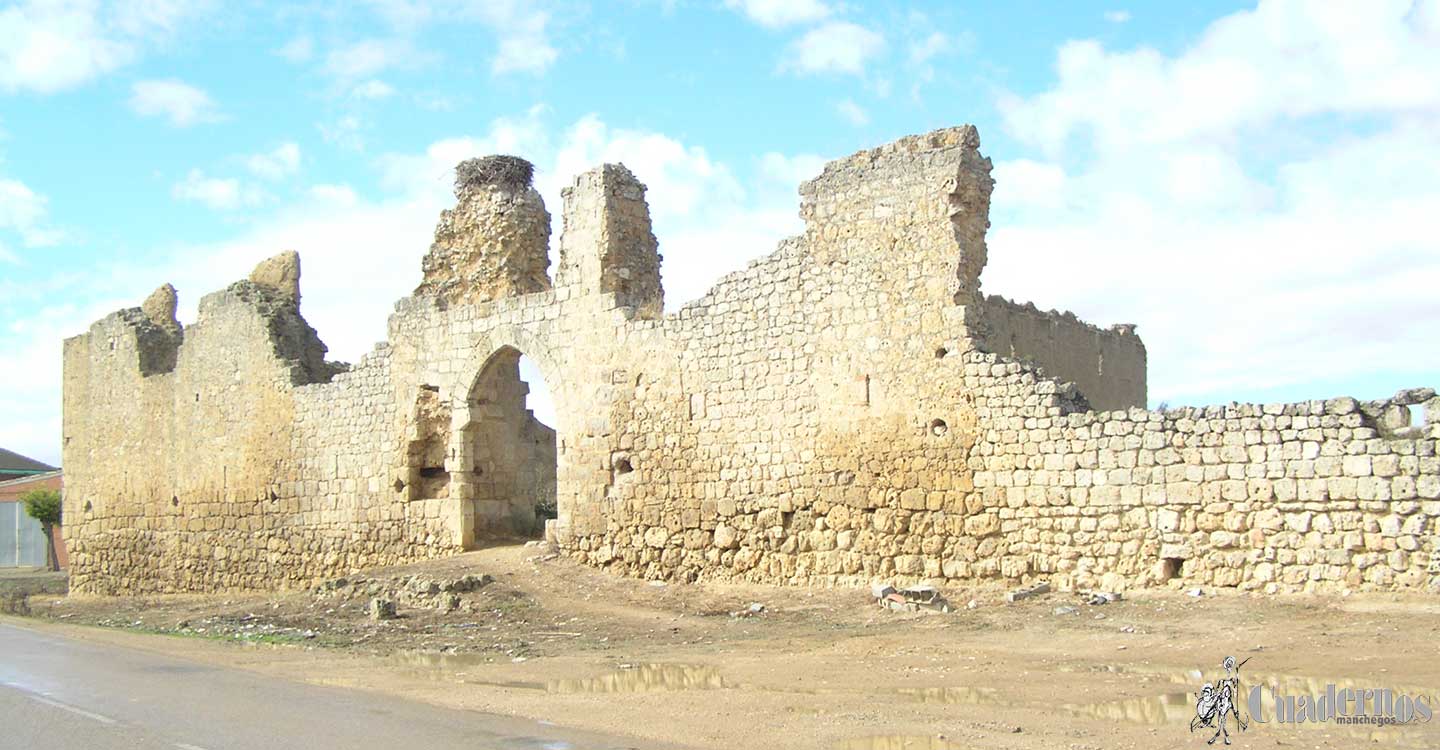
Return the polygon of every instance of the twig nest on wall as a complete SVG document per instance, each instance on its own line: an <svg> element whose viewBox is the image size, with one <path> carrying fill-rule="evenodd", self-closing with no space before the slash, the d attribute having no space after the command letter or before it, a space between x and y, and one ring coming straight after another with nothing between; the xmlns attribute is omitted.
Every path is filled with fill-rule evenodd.
<svg viewBox="0 0 1440 750"><path fill-rule="evenodd" d="M534 168L530 162L522 158L508 155L490 155L461 161L455 168L456 177L455 190L457 197L467 188L489 185L511 189L522 189L530 187L532 183Z"/></svg>

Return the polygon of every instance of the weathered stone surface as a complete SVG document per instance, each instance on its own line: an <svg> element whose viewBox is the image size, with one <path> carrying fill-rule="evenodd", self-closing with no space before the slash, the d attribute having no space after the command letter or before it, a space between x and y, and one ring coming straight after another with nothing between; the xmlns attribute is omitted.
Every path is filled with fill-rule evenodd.
<svg viewBox="0 0 1440 750"><path fill-rule="evenodd" d="M298 306L300 299L300 258L296 251L290 250L278 254L259 263L251 272L249 280L258 285L275 291L284 299Z"/></svg>
<svg viewBox="0 0 1440 750"><path fill-rule="evenodd" d="M178 296L176 290L171 284L167 283L157 288L142 304L141 310L150 321L160 327L171 331L178 332L180 328L176 315L178 303Z"/></svg>
<svg viewBox="0 0 1440 750"><path fill-rule="evenodd" d="M547 246L550 232L550 217L539 194L531 185L532 166L517 157L494 156L466 161L457 167L456 207L443 211L430 250L422 260L423 280L415 293L442 300L447 304L471 304L549 290Z"/></svg>
<svg viewBox="0 0 1440 750"><path fill-rule="evenodd" d="M172 338L138 307L108 316L65 345L66 528L74 592L119 593L297 587L366 567L452 554L485 540L538 533L541 503L554 499L545 534L565 555L621 573L659 580L729 580L805 584L989 580L1110 591L1155 584L1268 590L1422 589L1433 585L1440 492L1439 425L1395 430L1396 410L1428 395L1422 388L1386 402L1330 401L1145 410L1145 348L1130 325L1104 329L979 292L992 180L971 127L911 137L834 162L800 189L805 231L673 313L664 314L658 252L639 180L617 165L580 175L567 192L556 282L544 277L549 218L525 178L462 178L457 207L443 215L419 291L396 305L386 340L352 369L323 362L324 348L292 302L284 272L237 283L201 300L199 321ZM553 431L529 415L517 363L522 351L543 371L557 409ZM445 590L415 595L448 607Z"/></svg>

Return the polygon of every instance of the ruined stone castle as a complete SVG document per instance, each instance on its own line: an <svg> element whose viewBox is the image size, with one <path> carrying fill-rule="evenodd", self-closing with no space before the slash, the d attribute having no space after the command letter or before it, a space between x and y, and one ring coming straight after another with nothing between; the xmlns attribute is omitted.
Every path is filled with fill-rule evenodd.
<svg viewBox="0 0 1440 750"><path fill-rule="evenodd" d="M181 328L170 286L64 343L65 528L73 591L104 594L292 587L369 566L450 555L491 541L543 535L576 560L648 579L834 584L882 580L1049 582L1062 588L1200 585L1271 591L1436 588L1440 505L1440 402L1428 388L1402 392L1388 402L1327 401L1146 411L1146 352L1132 325L1103 328L981 292L992 178L973 127L917 135L833 162L800 189L804 232L673 313L664 312L660 257L641 183L622 165L597 166L565 189L556 269L550 273L551 216L532 185L530 164L510 156L471 160L457 170L457 205L442 213L417 291L396 304L386 340L353 366L325 361L325 346L301 315L299 260L292 252L263 262L250 277L202 298L195 323ZM522 352L540 367L558 414L553 431L528 412L517 364ZM536 513L553 500L556 518Z"/></svg>

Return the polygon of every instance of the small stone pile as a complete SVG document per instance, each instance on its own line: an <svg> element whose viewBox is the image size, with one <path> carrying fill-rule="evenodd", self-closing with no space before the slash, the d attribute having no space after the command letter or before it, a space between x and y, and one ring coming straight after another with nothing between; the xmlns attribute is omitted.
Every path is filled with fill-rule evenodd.
<svg viewBox="0 0 1440 750"><path fill-rule="evenodd" d="M457 578L435 578L419 575L410 575L381 578L339 578L327 581L314 588L313 593L318 599L369 597L366 611L371 620L381 620L395 618L398 607L444 611L473 611L473 606L463 598L463 594L477 591L494 581L490 575L467 574Z"/></svg>

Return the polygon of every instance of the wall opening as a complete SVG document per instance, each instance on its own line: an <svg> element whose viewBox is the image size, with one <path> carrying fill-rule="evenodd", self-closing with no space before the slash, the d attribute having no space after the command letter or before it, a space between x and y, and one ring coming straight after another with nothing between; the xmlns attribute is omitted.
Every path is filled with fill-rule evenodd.
<svg viewBox="0 0 1440 750"><path fill-rule="evenodd" d="M1185 559L1172 557L1170 558L1163 558L1161 565L1160 577L1162 583L1177 579L1183 577L1183 568Z"/></svg>
<svg viewBox="0 0 1440 750"><path fill-rule="evenodd" d="M449 405L442 400L438 387L426 384L421 386L415 400L412 417L413 423L411 436L406 453L407 477L401 488L408 488L410 501L449 497L450 474L446 467L451 417Z"/></svg>
<svg viewBox="0 0 1440 750"><path fill-rule="evenodd" d="M555 402L543 376L534 362L512 347L504 347L495 353L480 373L469 395L470 421L464 432L464 463L474 505L474 536L478 540L501 538L538 538L543 536L547 521L557 518L557 467L558 461Z"/></svg>
<svg viewBox="0 0 1440 750"><path fill-rule="evenodd" d="M948 431L948 425L943 419L936 419L930 422L929 427L931 434L938 436L944 436Z"/></svg>

